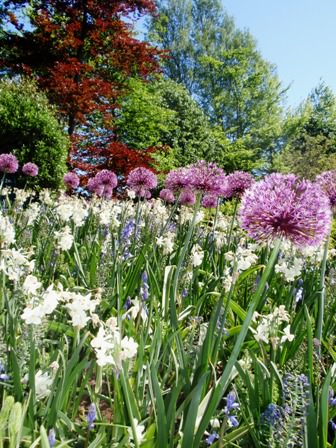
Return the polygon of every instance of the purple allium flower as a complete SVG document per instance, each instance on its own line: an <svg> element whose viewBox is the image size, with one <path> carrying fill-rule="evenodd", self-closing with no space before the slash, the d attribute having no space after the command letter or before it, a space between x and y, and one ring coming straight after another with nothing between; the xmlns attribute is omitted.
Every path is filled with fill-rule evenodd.
<svg viewBox="0 0 336 448"><path fill-rule="evenodd" d="M201 205L205 208L215 208L217 207L218 197L215 195L211 194L207 194L203 197Z"/></svg>
<svg viewBox="0 0 336 448"><path fill-rule="evenodd" d="M222 187L221 194L223 197L228 198L237 197L241 197L246 190L251 187L254 182L254 178L250 173L242 171L235 171L227 176L225 181Z"/></svg>
<svg viewBox="0 0 336 448"><path fill-rule="evenodd" d="M221 192L222 187L225 182L226 176L223 170L214 163L208 163L202 160L194 164L189 166L189 176L191 180L191 185L194 190L201 193L206 193L210 194L217 195Z"/></svg>
<svg viewBox="0 0 336 448"><path fill-rule="evenodd" d="M64 183L67 187L71 189L75 189L79 186L80 180L78 176L75 172L69 172L65 174L63 178Z"/></svg>
<svg viewBox="0 0 336 448"><path fill-rule="evenodd" d="M194 205L196 201L196 197L192 190L188 189L186 189L182 191L179 197L179 201L180 201L182 205L186 205L190 206Z"/></svg>
<svg viewBox="0 0 336 448"><path fill-rule="evenodd" d="M7 174L11 174L15 173L18 169L19 166L17 158L12 154L1 154L0 157L0 171Z"/></svg>
<svg viewBox="0 0 336 448"><path fill-rule="evenodd" d="M192 184L191 179L191 171L187 168L182 167L169 172L166 178L165 184L166 188L174 192L179 192L184 189L189 188L190 188Z"/></svg>
<svg viewBox="0 0 336 448"><path fill-rule="evenodd" d="M37 165L31 162L27 162L29 163L24 164L22 168L22 172L26 175L29 176L34 177L38 175L39 169Z"/></svg>
<svg viewBox="0 0 336 448"><path fill-rule="evenodd" d="M154 189L157 185L157 178L155 174L150 170L144 167L140 167L131 171L128 176L127 180L127 184L139 197L143 197L149 199L151 195L149 190Z"/></svg>
<svg viewBox="0 0 336 448"><path fill-rule="evenodd" d="M111 198L113 193L113 189L117 186L118 182L117 177L114 172L107 170L102 170L96 174L94 178L89 179L87 186L90 192L95 193L100 197L107 199Z"/></svg>
<svg viewBox="0 0 336 448"><path fill-rule="evenodd" d="M91 403L88 408L87 421L89 430L92 430L94 427L94 422L96 419L97 415L96 411L96 407L94 403Z"/></svg>
<svg viewBox="0 0 336 448"><path fill-rule="evenodd" d="M316 176L316 182L327 195L329 199L332 206L332 207L336 206L336 170L330 170L332 171L327 171L320 174L320 175Z"/></svg>
<svg viewBox="0 0 336 448"><path fill-rule="evenodd" d="M164 201L168 203L173 203L175 202L175 198L173 192L170 190L166 188L160 191L160 198Z"/></svg>
<svg viewBox="0 0 336 448"><path fill-rule="evenodd" d="M208 436L205 441L207 444L208 445L212 445L218 438L219 440L219 436L218 433L214 432Z"/></svg>
<svg viewBox="0 0 336 448"><path fill-rule="evenodd" d="M256 240L263 240L284 237L298 246L314 246L321 243L330 230L331 222L331 212L329 200L318 185L308 181L298 179L295 175L274 173L265 177L262 181L255 183L243 196L240 211L240 222L243 229L247 230L250 237Z"/></svg>
<svg viewBox="0 0 336 448"><path fill-rule="evenodd" d="M112 189L116 188L118 181L116 174L109 170L105 169L100 171L95 175L96 183L105 187L109 187Z"/></svg>
<svg viewBox="0 0 336 448"><path fill-rule="evenodd" d="M53 428L49 430L48 437L49 444L50 448L53 448L56 442L56 434L54 429Z"/></svg>

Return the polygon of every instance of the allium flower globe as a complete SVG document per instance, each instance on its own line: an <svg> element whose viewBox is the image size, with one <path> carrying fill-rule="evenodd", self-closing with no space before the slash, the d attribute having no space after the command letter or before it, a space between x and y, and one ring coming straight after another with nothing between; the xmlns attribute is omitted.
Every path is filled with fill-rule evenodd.
<svg viewBox="0 0 336 448"><path fill-rule="evenodd" d="M164 201L168 203L172 203L175 202L175 198L173 192L171 190L167 189L162 189L160 192L160 198Z"/></svg>
<svg viewBox="0 0 336 448"><path fill-rule="evenodd" d="M254 184L243 196L239 215L242 228L246 230L251 238L259 241L284 237L299 247L310 246L315 246L321 243L330 230L331 224L331 210L328 198L317 184L305 180L301 180L291 174L287 175L275 173L265 177L265 179Z"/></svg>
<svg viewBox="0 0 336 448"><path fill-rule="evenodd" d="M140 167L131 171L128 176L127 180L127 184L139 197L150 198L150 190L156 188L157 184L157 178L155 174L150 170L144 167Z"/></svg>
<svg viewBox="0 0 336 448"><path fill-rule="evenodd" d="M218 197L219 196L208 194L203 197L201 204L204 208L215 208L217 207Z"/></svg>
<svg viewBox="0 0 336 448"><path fill-rule="evenodd" d="M6 173L7 174L11 174L15 173L18 169L19 165L17 158L12 154L1 154L0 157L0 172Z"/></svg>
<svg viewBox="0 0 336 448"><path fill-rule="evenodd" d="M168 174L166 178L165 184L166 188L167 189L174 192L179 192L184 189L192 187L191 186L191 172L187 169L189 168L180 168L170 171Z"/></svg>
<svg viewBox="0 0 336 448"><path fill-rule="evenodd" d="M182 191L179 197L179 200L182 205L185 205L190 206L194 205L196 201L196 197L193 191L189 189L187 189Z"/></svg>
<svg viewBox="0 0 336 448"><path fill-rule="evenodd" d="M206 193L214 195L218 195L221 191L222 186L225 181L226 176L223 170L214 163L210 163L203 161L199 161L188 168L189 172L189 176L191 180L191 185L194 190L200 193Z"/></svg>
<svg viewBox="0 0 336 448"><path fill-rule="evenodd" d="M254 182L254 178L250 173L242 171L236 171L226 176L225 183L223 183L221 191L221 195L226 198L237 197L241 197L246 190L251 187Z"/></svg>
<svg viewBox="0 0 336 448"><path fill-rule="evenodd" d="M65 174L63 178L64 183L67 187L71 189L75 189L79 186L80 180L78 176L75 172L69 172Z"/></svg>
<svg viewBox="0 0 336 448"><path fill-rule="evenodd" d="M336 207L336 170L330 170L332 171L327 171L322 173L316 177L316 182L327 195L330 201L332 207Z"/></svg>
<svg viewBox="0 0 336 448"><path fill-rule="evenodd" d="M101 197L106 199L110 199L113 193L113 189L117 186L118 182L117 176L114 172L107 170L102 170L96 174L94 178L89 179L87 186L89 191L93 193L96 193L98 197Z"/></svg>
<svg viewBox="0 0 336 448"><path fill-rule="evenodd" d="M37 165L31 162L27 162L29 163L24 164L22 168L22 172L26 175L29 176L34 177L38 175L39 169Z"/></svg>

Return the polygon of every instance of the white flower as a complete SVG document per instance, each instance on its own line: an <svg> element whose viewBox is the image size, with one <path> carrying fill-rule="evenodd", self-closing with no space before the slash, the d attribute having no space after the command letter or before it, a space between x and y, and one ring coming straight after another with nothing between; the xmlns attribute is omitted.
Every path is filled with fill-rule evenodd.
<svg viewBox="0 0 336 448"><path fill-rule="evenodd" d="M266 324L263 323L259 325L258 326L256 330L253 330L254 334L254 338L259 342L264 342L268 344L269 340L269 326Z"/></svg>
<svg viewBox="0 0 336 448"><path fill-rule="evenodd" d="M42 399L46 397L50 394L50 388L53 382L53 380L46 371L44 374L40 369L35 375L35 387L36 397L38 400Z"/></svg>
<svg viewBox="0 0 336 448"><path fill-rule="evenodd" d="M192 263L194 267L200 266L202 263L204 256L204 251L202 251L199 245L195 245L192 249L191 253L192 259Z"/></svg>
<svg viewBox="0 0 336 448"><path fill-rule="evenodd" d="M25 210L24 215L27 219L27 224L28 226L34 224L35 220L40 216L41 212L41 207L38 203L34 202L35 203L31 203L27 209Z"/></svg>
<svg viewBox="0 0 336 448"><path fill-rule="evenodd" d="M62 231L56 232L55 231L55 236L57 240L57 248L61 250L70 250L73 244L74 238L71 232L71 231L70 227L66 226Z"/></svg>
<svg viewBox="0 0 336 448"><path fill-rule="evenodd" d="M13 225L9 220L8 217L4 216L0 213L0 247L2 244L8 246L13 243L15 242L15 229Z"/></svg>
<svg viewBox="0 0 336 448"><path fill-rule="evenodd" d="M22 286L23 291L28 295L36 295L37 291L41 288L42 284L39 281L36 276L32 275L28 275L25 280Z"/></svg>
<svg viewBox="0 0 336 448"><path fill-rule="evenodd" d="M47 289L42 295L43 300L42 307L44 311L45 314L51 314L56 308L60 299L60 294L56 291L53 289L53 285L50 285Z"/></svg>
<svg viewBox="0 0 336 448"><path fill-rule="evenodd" d="M131 338L130 338L126 336L121 340L122 357L124 360L129 359L135 357L137 353L138 345L131 336Z"/></svg>
<svg viewBox="0 0 336 448"><path fill-rule="evenodd" d="M27 306L24 310L22 315L21 316L22 319L29 325L40 325L44 316L43 308L40 306L38 306L34 308L30 306Z"/></svg>
<svg viewBox="0 0 336 448"><path fill-rule="evenodd" d="M290 333L290 325L289 325L283 329L283 331L284 335L281 338L281 343L283 343L288 340L290 342L294 340L295 335Z"/></svg>
<svg viewBox="0 0 336 448"><path fill-rule="evenodd" d="M139 423L137 419L135 417L133 420L134 423L136 436L138 443L141 443L144 438L145 425L139 425ZM129 436L132 441L134 440L134 436L132 427L129 427L128 430Z"/></svg>

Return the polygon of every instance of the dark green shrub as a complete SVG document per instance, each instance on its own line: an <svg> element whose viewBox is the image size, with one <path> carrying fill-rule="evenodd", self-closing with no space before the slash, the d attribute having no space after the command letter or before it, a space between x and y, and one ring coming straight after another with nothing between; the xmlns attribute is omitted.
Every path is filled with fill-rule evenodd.
<svg viewBox="0 0 336 448"><path fill-rule="evenodd" d="M38 188L44 187L57 188L61 185L63 176L67 169L66 164L70 141L62 125L58 120L55 109L51 106L43 93L37 89L36 85L32 81L25 79L19 81L4 79L0 81L0 153L14 153L18 159L22 168L23 163L32 162L39 166L39 175L35 178L31 178L18 174L15 180L16 186L22 186L28 183L29 187Z"/></svg>

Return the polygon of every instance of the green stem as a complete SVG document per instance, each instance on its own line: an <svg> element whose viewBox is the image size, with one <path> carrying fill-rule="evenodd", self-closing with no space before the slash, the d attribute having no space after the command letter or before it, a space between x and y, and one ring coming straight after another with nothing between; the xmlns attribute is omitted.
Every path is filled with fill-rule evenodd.
<svg viewBox="0 0 336 448"><path fill-rule="evenodd" d="M318 312L316 332L316 337L319 341L318 352L319 357L321 353L323 322L325 303L325 297L326 293L325 282L326 267L327 261L328 249L330 234L325 242L323 258L321 268L320 281L319 285L320 291L318 303Z"/></svg>
<svg viewBox="0 0 336 448"><path fill-rule="evenodd" d="M239 199L237 198L236 197L234 205L234 209L231 223L229 233L227 240L227 247L228 251L231 245L231 242L233 230L235 220L237 212L238 205Z"/></svg>

